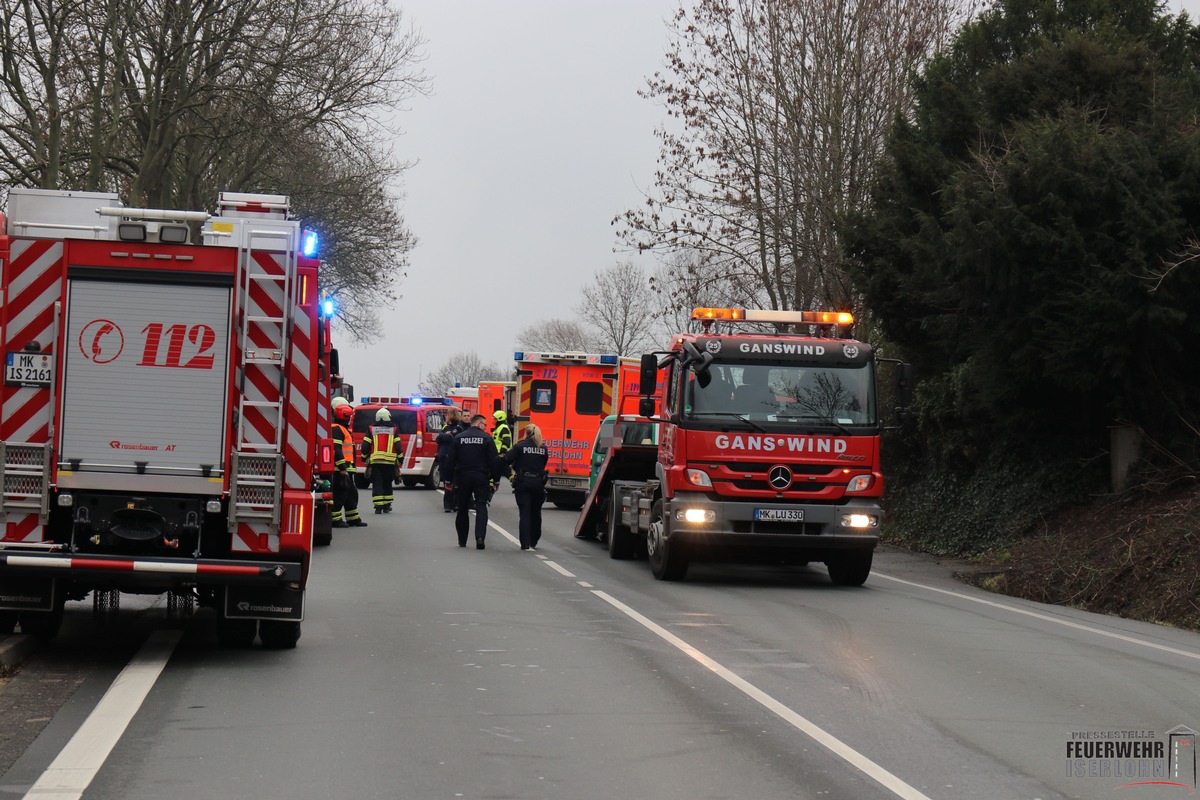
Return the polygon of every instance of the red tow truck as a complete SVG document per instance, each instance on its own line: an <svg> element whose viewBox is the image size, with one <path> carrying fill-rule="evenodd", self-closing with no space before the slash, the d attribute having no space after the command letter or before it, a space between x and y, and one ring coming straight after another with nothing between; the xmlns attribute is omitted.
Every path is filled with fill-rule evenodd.
<svg viewBox="0 0 1200 800"><path fill-rule="evenodd" d="M314 532L316 475L333 467L322 463L317 421L328 408L318 304L318 260L304 253L313 240L289 214L288 197L223 192L215 213L125 207L115 194L11 188L0 243L0 342L6 362L0 398L0 629L51 638L57 633L66 601L92 597L96 613L114 612L121 593L168 594L168 610L190 609L196 603L216 609L218 638L228 645L247 646L258 636L268 647L293 648L300 635Z"/></svg>
<svg viewBox="0 0 1200 800"><path fill-rule="evenodd" d="M668 350L641 357L639 418L617 417L610 447L576 524L576 537L592 538L599 530L613 558L630 558L644 551L656 579L682 580L691 562L825 563L833 583L858 587L868 578L879 537L884 481L880 466L880 421L876 383L877 362L891 361L896 365L901 406L907 401L909 365L877 357L870 345L846 336L854 318L845 313L696 308L691 316L702 323L703 332L674 335ZM659 426L657 438L622 436L621 425L644 424L648 419Z"/></svg>

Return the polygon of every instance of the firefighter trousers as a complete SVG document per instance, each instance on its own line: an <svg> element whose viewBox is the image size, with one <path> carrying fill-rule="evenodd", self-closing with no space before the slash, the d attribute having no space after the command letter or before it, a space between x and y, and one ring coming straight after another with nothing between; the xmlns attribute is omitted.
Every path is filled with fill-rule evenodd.
<svg viewBox="0 0 1200 800"><path fill-rule="evenodd" d="M333 523L343 522L352 525L361 521L361 517L358 508L358 490L354 482L354 474L347 471L341 471L335 475L332 488L333 504Z"/></svg>
<svg viewBox="0 0 1200 800"><path fill-rule="evenodd" d="M376 513L390 512L393 501L393 487L397 467L393 464L378 464L371 464L371 484L373 505Z"/></svg>

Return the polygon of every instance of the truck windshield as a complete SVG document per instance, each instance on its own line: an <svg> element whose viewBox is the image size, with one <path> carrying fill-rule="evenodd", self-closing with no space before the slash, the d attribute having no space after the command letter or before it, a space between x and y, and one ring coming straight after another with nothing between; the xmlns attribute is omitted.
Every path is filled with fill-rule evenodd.
<svg viewBox="0 0 1200 800"><path fill-rule="evenodd" d="M699 421L741 421L753 428L761 428L764 423L805 423L838 427L876 424L876 413L871 370L865 366L856 368L838 366L755 364L734 365L717 363L710 367L710 382L702 388L694 373L689 372L683 390L683 417Z"/></svg>

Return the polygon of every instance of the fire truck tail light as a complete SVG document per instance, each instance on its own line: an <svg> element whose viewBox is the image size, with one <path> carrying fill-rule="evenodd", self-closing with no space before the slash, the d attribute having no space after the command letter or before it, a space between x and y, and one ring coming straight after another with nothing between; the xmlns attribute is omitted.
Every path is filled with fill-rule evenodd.
<svg viewBox="0 0 1200 800"><path fill-rule="evenodd" d="M63 507L71 507L74 503L73 495L67 492L58 494L57 501L58 506Z"/></svg>
<svg viewBox="0 0 1200 800"><path fill-rule="evenodd" d="M841 517L841 523L843 527L863 529L877 527L879 518L873 515L861 514L846 514Z"/></svg>
<svg viewBox="0 0 1200 800"><path fill-rule="evenodd" d="M846 489L847 493L856 493L865 491L870 488L873 482L873 475L858 475L850 480Z"/></svg>
<svg viewBox="0 0 1200 800"><path fill-rule="evenodd" d="M415 446L418 450L424 448L424 437L422 433L418 433L416 436L416 441Z"/></svg>
<svg viewBox="0 0 1200 800"><path fill-rule="evenodd" d="M713 509L701 508L686 508L675 511L675 519L678 521L692 523L711 523L716 521L716 514Z"/></svg>
<svg viewBox="0 0 1200 800"><path fill-rule="evenodd" d="M220 513L222 509L222 505L221 500L211 499L206 502L205 509L207 513Z"/></svg>
<svg viewBox="0 0 1200 800"><path fill-rule="evenodd" d="M688 482L695 486L708 488L712 487L711 479L707 473L699 469L687 469L685 475Z"/></svg>

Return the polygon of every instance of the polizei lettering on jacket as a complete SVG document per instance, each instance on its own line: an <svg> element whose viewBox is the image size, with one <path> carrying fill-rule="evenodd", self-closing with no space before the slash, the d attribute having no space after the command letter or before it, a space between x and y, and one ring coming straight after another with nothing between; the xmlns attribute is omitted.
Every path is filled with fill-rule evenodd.
<svg viewBox="0 0 1200 800"><path fill-rule="evenodd" d="M480 445L484 444L487 440L481 436L468 436L458 438L458 443L461 444L472 445L470 444Z"/></svg>
<svg viewBox="0 0 1200 800"><path fill-rule="evenodd" d="M793 342L742 342L738 348L741 353L754 354L785 354L821 356L825 354L825 346L820 344L804 344Z"/></svg>
<svg viewBox="0 0 1200 800"><path fill-rule="evenodd" d="M845 439L829 437L801 436L740 435L719 434L714 439L715 447L725 450L802 453L824 453L841 454L847 450L848 444Z"/></svg>

